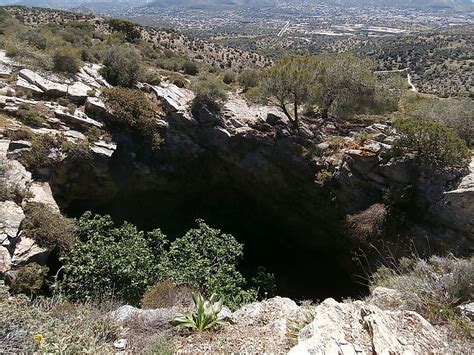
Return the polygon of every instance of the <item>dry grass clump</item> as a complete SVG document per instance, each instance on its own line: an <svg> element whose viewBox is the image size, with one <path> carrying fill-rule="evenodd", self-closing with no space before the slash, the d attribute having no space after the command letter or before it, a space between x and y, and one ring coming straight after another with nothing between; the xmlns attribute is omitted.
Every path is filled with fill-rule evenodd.
<svg viewBox="0 0 474 355"><path fill-rule="evenodd" d="M347 226L352 236L360 241L369 241L369 240L381 237L384 231L388 215L388 209L384 204L376 203L371 206L367 209L354 215L349 215L347 218Z"/></svg>
<svg viewBox="0 0 474 355"><path fill-rule="evenodd" d="M58 248L64 251L72 249L76 241L77 231L77 227L73 220L64 217L59 213L54 211L48 206L42 203L30 202L25 206L24 211L26 216L21 225L23 235L35 240L40 247L51 249Z"/></svg>
<svg viewBox="0 0 474 355"><path fill-rule="evenodd" d="M164 280L166 281L159 282L150 288L144 295L141 301L141 306L145 309L152 309L178 307L184 309L188 309L193 306L192 294L194 291L193 289L184 285L175 286L170 280Z"/></svg>
<svg viewBox="0 0 474 355"><path fill-rule="evenodd" d="M106 307L90 304L74 304L56 299L36 299L33 303L25 295L10 296L5 286L0 283L0 353L66 353L70 354L77 353L114 353L113 343L119 336L120 329L118 324L108 316Z"/></svg>
<svg viewBox="0 0 474 355"><path fill-rule="evenodd" d="M452 256L446 257L433 256L429 260L402 258L397 266L393 268L381 267L371 276L371 289L381 286L397 290L402 293L406 308L418 312L435 324L443 324L448 323L469 334L472 330L472 326L469 321L456 314L455 307L465 302L472 301L474 294L474 259L460 259Z"/></svg>

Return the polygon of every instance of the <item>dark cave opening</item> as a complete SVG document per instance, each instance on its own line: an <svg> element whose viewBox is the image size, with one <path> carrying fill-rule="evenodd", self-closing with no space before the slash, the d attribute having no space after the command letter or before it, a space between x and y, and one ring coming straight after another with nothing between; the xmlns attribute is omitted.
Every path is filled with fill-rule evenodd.
<svg viewBox="0 0 474 355"><path fill-rule="evenodd" d="M211 226L233 235L239 242L244 244L244 258L238 267L248 280L261 266L276 276L277 295L299 300L322 300L328 297L339 299L350 297L359 297L367 292L367 287L358 282L360 271L353 261L350 249L335 243L326 242L320 245L311 245L305 242L301 234L308 233L308 238L311 234L311 230L299 228L289 219L285 217L285 211L277 207L270 208L232 184L207 181L207 184L187 184L178 187L179 193L176 189L153 191L137 191L132 187L125 188L108 201L84 200L77 199L70 202L64 211L68 216L79 217L87 210L101 214L110 214L117 224L126 221L135 224L139 229L148 230L159 228L171 239L177 238L196 225L195 220L202 219ZM328 240L337 240L336 236L327 235ZM321 229L316 223L314 229Z"/></svg>

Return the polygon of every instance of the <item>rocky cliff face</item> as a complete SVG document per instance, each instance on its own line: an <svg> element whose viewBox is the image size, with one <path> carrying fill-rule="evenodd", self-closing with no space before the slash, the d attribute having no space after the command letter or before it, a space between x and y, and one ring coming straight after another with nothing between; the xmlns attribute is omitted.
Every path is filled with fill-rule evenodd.
<svg viewBox="0 0 474 355"><path fill-rule="evenodd" d="M8 185L17 186L26 192L23 201L0 201L1 271L5 272L35 258L44 259L49 251L41 249L33 242L21 237L20 225L24 215L22 208L28 200L34 200L49 204L57 211L77 212L97 208L145 223L153 219L151 201L161 200L169 213L177 213L192 202L199 203L203 210L217 215L231 205L253 223L265 220L285 232L286 244L296 243L314 248L337 246L351 249L343 224L346 214L361 211L382 200L384 192L390 188L411 186L418 209L432 210L432 214L426 214L417 226L418 234L443 237L452 249L463 253L472 248L473 234L472 225L473 187L470 183L473 172L460 183L459 175L449 174L431 176L416 169L410 158L393 158L390 150L395 134L387 124L360 125L304 120L299 131L289 129L285 116L273 108L249 104L236 93L232 93L220 116L205 111L194 117L187 108L194 96L193 92L179 88L164 79L159 87L141 83L138 87L159 103L157 119L164 142L159 151L154 153L144 147L136 137L110 124L108 110L100 97L100 90L108 85L98 72L98 65L87 65L72 79L60 78L51 73L35 73L1 56L5 74L0 85L0 109L7 115L2 118L0 153ZM54 150L45 158L56 162L28 171L17 161L22 154L32 149L29 140L15 138L15 133L26 126L18 118L18 111L26 107L41 107L48 119L38 127L30 127L35 135L62 136L73 145L80 145L88 139L86 135L93 128L106 129L112 138L107 141L97 139L89 143L92 158L82 160ZM63 106L57 98L67 98L78 106L73 110ZM361 132L371 137L362 141L355 136Z"/></svg>

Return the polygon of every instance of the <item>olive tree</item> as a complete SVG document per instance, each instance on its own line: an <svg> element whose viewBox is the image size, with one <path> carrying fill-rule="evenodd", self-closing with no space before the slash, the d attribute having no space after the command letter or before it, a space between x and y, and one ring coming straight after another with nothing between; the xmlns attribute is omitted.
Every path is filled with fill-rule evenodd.
<svg viewBox="0 0 474 355"><path fill-rule="evenodd" d="M284 113L293 125L298 128L298 111L300 107L308 102L314 92L317 88L317 82L319 71L319 64L314 56L306 55L300 55L298 56L286 56L277 61L271 68L265 70L262 74L260 84L257 90L259 95L275 103ZM291 107L293 108L293 114L290 113Z"/></svg>
<svg viewBox="0 0 474 355"><path fill-rule="evenodd" d="M377 80L375 76L372 72L373 63L366 59L359 58L351 54L338 54L318 57L319 66L320 68L318 78L319 90L313 92L313 97L314 103L318 105L323 119L327 119L331 109L341 115L350 111L355 112L365 107L369 106L376 92Z"/></svg>

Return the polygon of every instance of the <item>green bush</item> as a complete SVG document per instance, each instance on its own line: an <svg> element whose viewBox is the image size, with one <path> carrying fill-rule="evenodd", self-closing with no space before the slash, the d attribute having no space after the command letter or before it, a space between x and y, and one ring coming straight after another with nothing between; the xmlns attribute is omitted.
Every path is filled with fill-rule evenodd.
<svg viewBox="0 0 474 355"><path fill-rule="evenodd" d="M196 96L191 104L191 109L194 114L198 115L201 108L206 108L211 111L215 112L219 112L222 108L223 104L227 98L227 93L223 84L217 77L213 76L206 77L201 77L198 81L194 83L193 88Z"/></svg>
<svg viewBox="0 0 474 355"><path fill-rule="evenodd" d="M134 89L118 88L110 88L103 91L102 95L116 122L134 131L139 133L143 136L149 138L149 143L160 142L161 138L157 130L156 115L155 109L151 102L143 92Z"/></svg>
<svg viewBox="0 0 474 355"><path fill-rule="evenodd" d="M67 251L72 249L76 241L77 229L76 225L73 220L64 217L58 212L52 210L52 208L44 204L35 202L30 202L24 207L25 217L21 225L23 235L36 241L39 246L50 249L58 248L63 251Z"/></svg>
<svg viewBox="0 0 474 355"><path fill-rule="evenodd" d="M237 78L235 72L231 70L226 70L223 77L223 82L228 85L233 83L235 82Z"/></svg>
<svg viewBox="0 0 474 355"><path fill-rule="evenodd" d="M138 26L128 21L120 19L109 19L108 24L112 30L120 32L124 34L126 40L131 43L138 43L141 38L141 34L140 30Z"/></svg>
<svg viewBox="0 0 474 355"><path fill-rule="evenodd" d="M238 243L232 235L224 234L219 230L211 228L201 220L197 220L197 228L189 230L184 236L173 241L162 263L162 272L164 277L170 279L177 285L184 284L203 291L208 295L214 293L225 298L226 304L235 309L240 305L252 301L256 296L254 291L243 290L246 283L244 278L237 269L238 262L243 256L243 245Z"/></svg>
<svg viewBox="0 0 474 355"><path fill-rule="evenodd" d="M49 269L48 267L40 265L36 263L33 263L20 267L16 276L13 280L10 286L10 291L14 293L22 293L27 295L31 297L37 295L42 291L46 284L46 279Z"/></svg>
<svg viewBox="0 0 474 355"><path fill-rule="evenodd" d="M238 77L238 81L239 83L242 87L245 92L252 88L256 87L257 86L259 82L259 80L260 72L254 69L248 69L241 72Z"/></svg>
<svg viewBox="0 0 474 355"><path fill-rule="evenodd" d="M411 152L416 154L416 160L420 165L438 170L453 169L463 169L469 166L471 158L471 154L465 142L457 135L455 131L439 123L426 120L397 120L394 125L400 137L394 145L395 151L402 153L409 153Z"/></svg>
<svg viewBox="0 0 474 355"><path fill-rule="evenodd" d="M34 135L31 141L32 145L32 149L22 154L20 158L21 163L26 167L31 170L42 168L48 168L53 166L60 161L59 157L57 154L50 156L51 152L60 148L64 140L64 137L44 134L39 135Z"/></svg>
<svg viewBox="0 0 474 355"><path fill-rule="evenodd" d="M155 260L143 232L139 231L132 224L126 223L117 228L109 216L94 216L88 212L83 215L78 222L79 230L79 239L73 250L67 253L63 253L60 259L64 266L62 279L58 281L56 288L67 296L76 300L99 300L108 299L113 297L124 300L133 304L137 304L150 283L156 269ZM160 253L159 249L154 252Z"/></svg>
<svg viewBox="0 0 474 355"><path fill-rule="evenodd" d="M76 49L69 47L63 47L56 50L53 57L54 70L67 73L74 74L78 72L81 66L80 53Z"/></svg>
<svg viewBox="0 0 474 355"><path fill-rule="evenodd" d="M20 107L17 112L17 114L18 120L25 124L25 125L38 127L43 125L46 121L39 111L27 106L20 106Z"/></svg>
<svg viewBox="0 0 474 355"><path fill-rule="evenodd" d="M185 74L195 76L193 75L197 75L199 71L199 68L196 62L195 62L188 60L183 63L182 67Z"/></svg>
<svg viewBox="0 0 474 355"><path fill-rule="evenodd" d="M119 46L115 45L110 48L105 54L103 61L104 66L101 70L101 73L108 82L114 86L133 87L138 81L141 74L142 66L141 56L138 51L131 46L127 45L123 45Z"/></svg>

